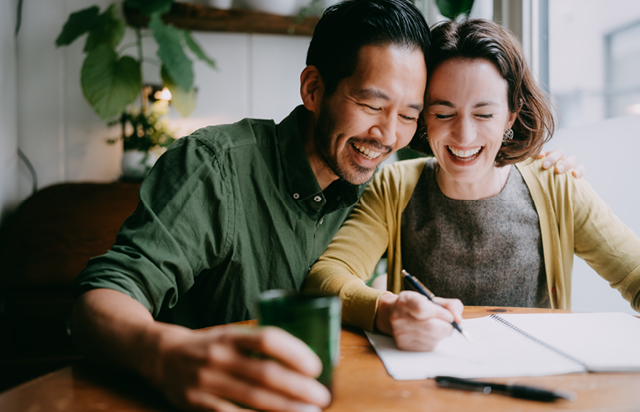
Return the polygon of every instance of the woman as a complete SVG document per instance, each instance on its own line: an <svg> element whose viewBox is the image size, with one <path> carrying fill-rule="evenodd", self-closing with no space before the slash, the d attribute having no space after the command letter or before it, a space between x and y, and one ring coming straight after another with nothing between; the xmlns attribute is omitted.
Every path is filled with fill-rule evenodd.
<svg viewBox="0 0 640 412"><path fill-rule="evenodd" d="M433 43L428 60L428 82L423 117L427 133L411 144L436 158L396 163L385 168L375 177L348 220L310 272L305 287L339 294L343 299L343 322L393 335L400 349L431 350L439 339L451 333L452 314L461 321L462 304L454 300L440 300L450 313L428 306L425 299L403 289L400 272L404 267L440 297L459 298L468 305L570 308L571 275L574 252L584 259L639 311L640 307L640 238L618 220L585 181L543 170L535 159L545 141L553 135L554 125L549 103L533 80L517 39L492 21L472 20L461 23L445 22L432 30ZM373 290L364 284L385 251L388 257L388 290L400 296Z"/></svg>

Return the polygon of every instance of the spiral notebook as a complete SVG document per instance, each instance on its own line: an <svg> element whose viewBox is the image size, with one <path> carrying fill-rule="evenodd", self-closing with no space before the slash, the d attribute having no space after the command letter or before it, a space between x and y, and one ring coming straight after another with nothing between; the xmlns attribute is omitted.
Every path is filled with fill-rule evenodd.
<svg viewBox="0 0 640 412"><path fill-rule="evenodd" d="M473 336L474 343L469 342L457 331L439 343L433 352L411 352L398 350L391 337L368 332L367 335L390 375L397 380L421 379L443 375L467 378L531 376L538 376L580 372L640 372L640 319L624 313L582 313L578 314L506 314L466 320L460 325Z"/></svg>

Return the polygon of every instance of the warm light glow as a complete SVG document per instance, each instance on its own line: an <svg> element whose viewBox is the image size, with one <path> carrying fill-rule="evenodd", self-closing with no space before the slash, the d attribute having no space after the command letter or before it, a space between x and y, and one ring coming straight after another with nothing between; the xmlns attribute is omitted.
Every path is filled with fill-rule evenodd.
<svg viewBox="0 0 640 412"><path fill-rule="evenodd" d="M162 100L169 101L172 99L172 95L168 88L164 87L161 91L156 91L154 94L154 98L157 100Z"/></svg>
<svg viewBox="0 0 640 412"><path fill-rule="evenodd" d="M626 109L627 113L632 114L640 114L640 103L638 103L634 104L628 105Z"/></svg>

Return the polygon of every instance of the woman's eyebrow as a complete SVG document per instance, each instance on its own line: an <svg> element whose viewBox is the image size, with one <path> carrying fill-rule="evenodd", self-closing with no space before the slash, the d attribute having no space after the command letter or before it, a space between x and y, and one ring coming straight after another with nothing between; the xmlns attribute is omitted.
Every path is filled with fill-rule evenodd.
<svg viewBox="0 0 640 412"><path fill-rule="evenodd" d="M429 103L429 107L434 106L444 106L452 108L454 108L454 106L451 102L443 100L434 100Z"/></svg>
<svg viewBox="0 0 640 412"><path fill-rule="evenodd" d="M451 102L444 100L435 100L431 102L430 101L429 106L444 106L452 108L456 108L455 107ZM499 104L495 102L491 101L484 101L478 103L473 106L473 108L478 108L488 106L498 106Z"/></svg>
<svg viewBox="0 0 640 412"><path fill-rule="evenodd" d="M475 105L474 108L478 108L488 106L499 106L499 104L495 102L491 101L482 101L484 102L480 102Z"/></svg>

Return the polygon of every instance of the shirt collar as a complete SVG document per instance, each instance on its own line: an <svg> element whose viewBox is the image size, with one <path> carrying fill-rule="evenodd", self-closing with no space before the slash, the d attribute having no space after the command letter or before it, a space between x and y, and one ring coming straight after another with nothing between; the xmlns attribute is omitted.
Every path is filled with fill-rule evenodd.
<svg viewBox="0 0 640 412"><path fill-rule="evenodd" d="M304 138L300 131L300 119L307 114L304 106L300 105L293 110L283 121L276 126L276 132L282 164L290 196L297 201L305 201L309 200L318 206L323 206L326 201L311 167L304 149ZM337 208L349 206L357 201L365 185L356 186L340 179L332 184L337 186L338 199L331 203L336 204ZM318 195L323 199L320 203L312 200Z"/></svg>

